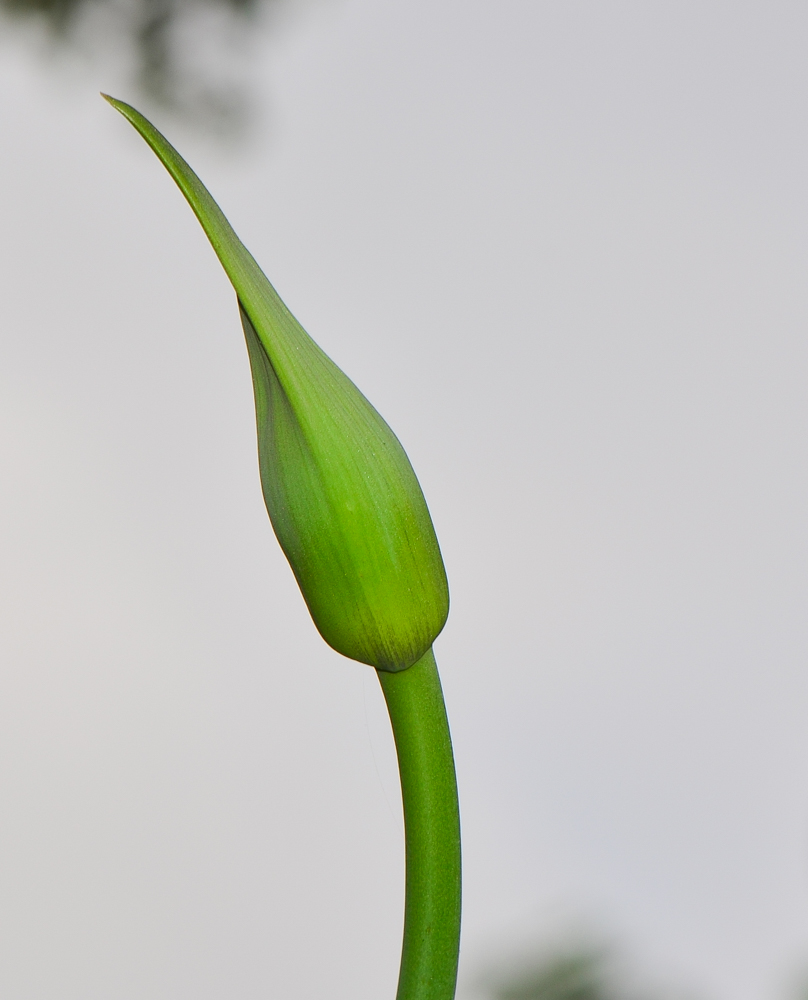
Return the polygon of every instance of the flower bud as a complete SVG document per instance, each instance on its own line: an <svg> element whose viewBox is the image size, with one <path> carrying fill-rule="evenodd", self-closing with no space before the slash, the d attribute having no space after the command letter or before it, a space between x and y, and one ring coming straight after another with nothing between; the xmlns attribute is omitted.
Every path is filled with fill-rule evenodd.
<svg viewBox="0 0 808 1000"><path fill-rule="evenodd" d="M390 672L405 669L423 657L441 630L448 614L448 587L440 550L422 491L404 450L392 430L346 375L327 357L292 316L194 172L157 130L130 105L107 98L136 128L168 169L194 210L237 293L250 361L255 394L260 472L264 497L274 531L295 575L313 619L324 640L341 654Z"/></svg>

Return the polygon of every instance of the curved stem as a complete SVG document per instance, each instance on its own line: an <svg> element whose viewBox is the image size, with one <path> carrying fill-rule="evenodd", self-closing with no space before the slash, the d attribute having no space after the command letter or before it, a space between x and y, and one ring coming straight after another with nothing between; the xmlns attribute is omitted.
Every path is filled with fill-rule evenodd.
<svg viewBox="0 0 808 1000"><path fill-rule="evenodd" d="M459 948L461 879L459 814L455 770L447 716L434 655L431 650L412 666L400 672L378 672L394 733L401 781L406 841L406 893L402 959L396 1000L454 1000Z"/></svg>

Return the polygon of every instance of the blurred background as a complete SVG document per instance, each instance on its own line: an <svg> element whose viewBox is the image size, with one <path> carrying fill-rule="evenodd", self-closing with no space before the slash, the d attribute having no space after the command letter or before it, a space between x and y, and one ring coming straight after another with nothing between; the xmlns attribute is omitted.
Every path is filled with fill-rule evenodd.
<svg viewBox="0 0 808 1000"><path fill-rule="evenodd" d="M106 90L147 110L193 163L296 316L384 414L407 448L428 497L450 574L454 610L437 648L455 740L465 835L465 919L459 1000L804 1000L808 950L808 338L808 8L795 2L631 2L271 0L7 0L0 31L0 804L0 995L18 1000L377 999L395 994L403 896L402 828L393 747L374 671L338 657L318 638L269 527L258 486L249 370L232 292L188 207L142 140L97 95Z"/></svg>

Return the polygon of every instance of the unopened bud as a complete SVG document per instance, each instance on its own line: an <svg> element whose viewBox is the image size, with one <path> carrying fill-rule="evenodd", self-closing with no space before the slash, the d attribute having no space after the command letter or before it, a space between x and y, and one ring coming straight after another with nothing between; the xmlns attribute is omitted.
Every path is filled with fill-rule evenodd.
<svg viewBox="0 0 808 1000"><path fill-rule="evenodd" d="M122 102L107 98L137 129L170 172L197 215L237 293L248 348L255 393L260 472L265 501L274 531L295 575L316 626L327 643L342 654L390 672L405 669L424 656L443 627L448 613L448 586L437 539L421 488L404 450L388 425L345 374L327 357L292 316L194 172L165 139L140 113Z"/></svg>

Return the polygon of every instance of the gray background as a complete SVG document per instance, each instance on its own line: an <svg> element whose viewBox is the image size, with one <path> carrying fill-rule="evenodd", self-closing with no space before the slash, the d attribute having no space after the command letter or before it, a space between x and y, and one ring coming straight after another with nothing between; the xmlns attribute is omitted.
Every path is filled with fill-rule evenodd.
<svg viewBox="0 0 808 1000"><path fill-rule="evenodd" d="M449 569L454 611L437 647L455 738L465 834L466 910L461 996L474 997L478 973L497 956L582 926L610 934L659 980L717 1000L781 998L808 955L808 550L807 520L808 13L801 3L316 0L254 40L259 88L272 98L270 125L232 155L165 121L298 318L386 416L408 450L427 494ZM186 204L139 137L96 96L122 79L115 66L64 58L57 73L7 30L0 41L0 964L0 995L11 1000L372 999L394 996L402 904L402 838L393 752L373 671L334 655L318 638L269 527L258 488L249 374L232 293Z"/></svg>

